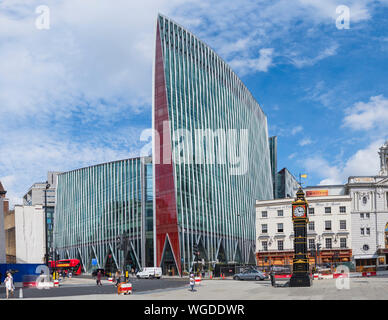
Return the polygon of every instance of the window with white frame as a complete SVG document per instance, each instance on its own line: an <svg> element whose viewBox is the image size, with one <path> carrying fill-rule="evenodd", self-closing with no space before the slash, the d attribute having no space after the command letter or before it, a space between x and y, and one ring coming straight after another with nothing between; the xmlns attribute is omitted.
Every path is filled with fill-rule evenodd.
<svg viewBox="0 0 388 320"><path fill-rule="evenodd" d="M325 213L331 213L331 207L325 207Z"/></svg>
<svg viewBox="0 0 388 320"><path fill-rule="evenodd" d="M309 248L310 249L314 249L315 247L315 239L310 239L308 240Z"/></svg>
<svg viewBox="0 0 388 320"><path fill-rule="evenodd" d="M267 211L262 211L261 214L262 214L262 218L267 218L268 216L268 215Z"/></svg>
<svg viewBox="0 0 388 320"><path fill-rule="evenodd" d="M283 223L278 223L277 226L277 232L279 233L283 233L284 232L284 228Z"/></svg>
<svg viewBox="0 0 388 320"><path fill-rule="evenodd" d="M340 248L347 248L347 239L345 238L340 238Z"/></svg>
<svg viewBox="0 0 388 320"><path fill-rule="evenodd" d="M283 210L277 210L277 216L279 217L283 217L284 213L283 214Z"/></svg>
<svg viewBox="0 0 388 320"><path fill-rule="evenodd" d="M314 221L310 221L308 225L308 230L310 231L314 231L315 229L315 225Z"/></svg>
<svg viewBox="0 0 388 320"><path fill-rule="evenodd" d="M346 213L346 207L344 206L340 206L340 213Z"/></svg>
<svg viewBox="0 0 388 320"><path fill-rule="evenodd" d="M325 244L327 249L332 249L332 239L330 238L326 238L325 240Z"/></svg>
<svg viewBox="0 0 388 320"><path fill-rule="evenodd" d="M314 215L314 208L310 207L309 207L308 211L309 215Z"/></svg>
<svg viewBox="0 0 388 320"><path fill-rule="evenodd" d="M283 240L279 240L277 241L278 249L279 250L284 250L284 241Z"/></svg>
<svg viewBox="0 0 388 320"><path fill-rule="evenodd" d="M264 251L268 251L268 242L266 241L262 241L262 250Z"/></svg>
<svg viewBox="0 0 388 320"><path fill-rule="evenodd" d="M346 230L346 220L340 220L340 229L342 230Z"/></svg>
<svg viewBox="0 0 388 320"><path fill-rule="evenodd" d="M266 224L262 224L262 233L267 233L268 231L268 225Z"/></svg>
<svg viewBox="0 0 388 320"><path fill-rule="evenodd" d="M325 221L325 231L331 231L331 221Z"/></svg>

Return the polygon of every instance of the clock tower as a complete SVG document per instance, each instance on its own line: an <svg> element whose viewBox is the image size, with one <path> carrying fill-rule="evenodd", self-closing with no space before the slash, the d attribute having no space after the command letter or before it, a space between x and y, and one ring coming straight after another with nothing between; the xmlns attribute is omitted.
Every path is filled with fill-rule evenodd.
<svg viewBox="0 0 388 320"><path fill-rule="evenodd" d="M290 287L308 287L312 285L309 269L309 262L307 254L307 242L308 204L305 198L302 188L299 188L296 194L297 197L293 203L292 201L292 217L294 229L294 251L293 268L293 272L292 276L290 280Z"/></svg>

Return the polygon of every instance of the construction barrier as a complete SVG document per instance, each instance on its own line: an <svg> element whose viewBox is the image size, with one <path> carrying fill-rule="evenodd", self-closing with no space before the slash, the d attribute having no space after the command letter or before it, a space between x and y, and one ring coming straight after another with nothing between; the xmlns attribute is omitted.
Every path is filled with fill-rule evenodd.
<svg viewBox="0 0 388 320"><path fill-rule="evenodd" d="M198 284L199 285L201 281L201 277L195 277L194 280L195 280L195 284Z"/></svg>
<svg viewBox="0 0 388 320"><path fill-rule="evenodd" d="M292 275L290 274L280 275L276 275L275 273L275 279L284 279L291 278Z"/></svg>
<svg viewBox="0 0 388 320"><path fill-rule="evenodd" d="M123 282L118 285L118 294L124 295L127 294L131 294L132 292L132 285L131 283L127 283Z"/></svg>
<svg viewBox="0 0 388 320"><path fill-rule="evenodd" d="M362 272L362 277L376 276L378 274L375 272Z"/></svg>
<svg viewBox="0 0 388 320"><path fill-rule="evenodd" d="M54 280L54 287L59 287L59 280Z"/></svg>
<svg viewBox="0 0 388 320"><path fill-rule="evenodd" d="M39 289L47 289L52 288L54 287L54 283L52 282L38 282L36 286Z"/></svg>
<svg viewBox="0 0 388 320"><path fill-rule="evenodd" d="M113 278L111 277L107 279L109 280L108 281L113 283Z"/></svg>
<svg viewBox="0 0 388 320"><path fill-rule="evenodd" d="M36 281L25 281L27 282L23 282L23 287L28 287L26 288L31 287L36 287Z"/></svg>

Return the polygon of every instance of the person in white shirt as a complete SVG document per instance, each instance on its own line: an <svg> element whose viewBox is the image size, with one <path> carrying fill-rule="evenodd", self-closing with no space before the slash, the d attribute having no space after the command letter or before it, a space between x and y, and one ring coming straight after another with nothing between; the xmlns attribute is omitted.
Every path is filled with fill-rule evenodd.
<svg viewBox="0 0 388 320"><path fill-rule="evenodd" d="M8 272L4 282L5 282L6 292L6 297L8 300L9 296L9 294L10 292L13 297L15 286L14 288L13 278L10 272Z"/></svg>
<svg viewBox="0 0 388 320"><path fill-rule="evenodd" d="M191 291L194 291L194 287L195 283L194 274L191 274L190 277L190 283Z"/></svg>

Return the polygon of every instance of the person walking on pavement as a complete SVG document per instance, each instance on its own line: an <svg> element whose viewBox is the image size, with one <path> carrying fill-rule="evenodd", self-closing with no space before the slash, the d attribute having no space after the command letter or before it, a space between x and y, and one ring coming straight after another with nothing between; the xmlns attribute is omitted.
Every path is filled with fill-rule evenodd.
<svg viewBox="0 0 388 320"><path fill-rule="evenodd" d="M270 274L271 284L273 287L276 286L275 278L275 274L272 265L270 269Z"/></svg>
<svg viewBox="0 0 388 320"><path fill-rule="evenodd" d="M99 270L97 274L97 285L98 285L102 286L101 280L102 274L100 270Z"/></svg>
<svg viewBox="0 0 388 320"><path fill-rule="evenodd" d="M4 282L5 282L6 292L6 299L10 298L9 297L9 294L10 292L13 297L15 286L14 288L13 278L10 272L8 272Z"/></svg>
<svg viewBox="0 0 388 320"><path fill-rule="evenodd" d="M190 281L189 279L190 283L191 290L193 293L194 289L195 283L194 275L192 272L190 275Z"/></svg>
<svg viewBox="0 0 388 320"><path fill-rule="evenodd" d="M115 286L116 286L116 288L121 281L120 276L120 272L121 271L117 270L115 276L116 283Z"/></svg>

